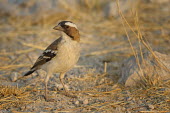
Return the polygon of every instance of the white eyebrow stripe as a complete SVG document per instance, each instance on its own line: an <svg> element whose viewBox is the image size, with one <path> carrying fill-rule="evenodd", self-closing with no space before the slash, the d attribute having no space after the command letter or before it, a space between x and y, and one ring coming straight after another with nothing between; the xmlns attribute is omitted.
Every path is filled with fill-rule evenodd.
<svg viewBox="0 0 170 113"><path fill-rule="evenodd" d="M66 22L65 25L67 25L71 27L75 27L77 30L77 26L73 23L69 22Z"/></svg>

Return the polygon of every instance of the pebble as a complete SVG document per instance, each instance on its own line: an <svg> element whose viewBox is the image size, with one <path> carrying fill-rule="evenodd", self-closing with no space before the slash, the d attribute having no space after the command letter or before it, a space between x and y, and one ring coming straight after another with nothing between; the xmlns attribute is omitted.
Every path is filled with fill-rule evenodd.
<svg viewBox="0 0 170 113"><path fill-rule="evenodd" d="M59 90L63 90L63 85L61 84L55 84L55 85ZM66 90L70 90L69 86L65 84L65 86Z"/></svg>
<svg viewBox="0 0 170 113"><path fill-rule="evenodd" d="M104 83L105 81L104 77L103 79L100 80L99 83L100 84Z"/></svg>
<svg viewBox="0 0 170 113"><path fill-rule="evenodd" d="M10 78L11 76L11 81L13 82L17 80L18 78L18 73L16 72L12 72Z"/></svg>
<svg viewBox="0 0 170 113"><path fill-rule="evenodd" d="M129 101L133 99L132 97L127 97L128 102Z"/></svg>
<svg viewBox="0 0 170 113"><path fill-rule="evenodd" d="M118 97L118 100L124 100L124 97Z"/></svg>
<svg viewBox="0 0 170 113"><path fill-rule="evenodd" d="M83 102L83 104L87 105L89 103L88 99L85 99Z"/></svg>
<svg viewBox="0 0 170 113"><path fill-rule="evenodd" d="M75 101L75 105L79 105L79 101L77 101L79 100Z"/></svg>
<svg viewBox="0 0 170 113"><path fill-rule="evenodd" d="M150 109L154 109L154 105L149 104L148 106Z"/></svg>

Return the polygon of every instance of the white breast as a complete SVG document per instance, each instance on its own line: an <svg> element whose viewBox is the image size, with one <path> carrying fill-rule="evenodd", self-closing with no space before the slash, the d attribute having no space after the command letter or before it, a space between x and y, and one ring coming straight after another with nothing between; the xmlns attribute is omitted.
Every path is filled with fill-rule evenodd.
<svg viewBox="0 0 170 113"><path fill-rule="evenodd" d="M77 62L79 58L80 54L80 50L79 43L76 41L72 41L74 40L70 39L70 37L64 37L59 46L58 51L56 57L55 57L50 61L49 62L47 66L46 67L47 71L55 72L57 73L62 72L66 72L72 68Z"/></svg>

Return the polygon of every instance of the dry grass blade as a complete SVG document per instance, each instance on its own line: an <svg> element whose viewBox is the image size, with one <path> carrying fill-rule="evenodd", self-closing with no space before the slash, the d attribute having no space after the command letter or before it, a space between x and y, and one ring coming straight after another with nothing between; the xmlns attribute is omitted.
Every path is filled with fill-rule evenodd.
<svg viewBox="0 0 170 113"><path fill-rule="evenodd" d="M22 45L33 48L42 50L46 49L44 47L33 44L31 44L23 42L20 41Z"/></svg>
<svg viewBox="0 0 170 113"><path fill-rule="evenodd" d="M139 28L138 19L139 18L135 19L138 20L135 22L137 22L136 26L137 24L137 29L139 34L136 34L135 30L131 27L133 26L131 26L123 15L120 9L119 2L119 0L116 0L117 5L118 9L121 19L125 21L123 22L122 20L122 24L123 24L127 37L133 51L133 52L135 56L135 52L132 45L130 41L130 39L126 30L126 26L125 28L124 22L125 22L127 25L131 30L134 34L135 36L140 38L140 40L145 47L151 52L157 62L160 66L161 67L167 71L170 72L170 71L159 59L158 57L157 59L157 57L150 46L147 44L146 43L143 38ZM139 60L137 59L136 59L137 61ZM137 17L137 15L135 16ZM138 66L140 66L139 64Z"/></svg>
<svg viewBox="0 0 170 113"><path fill-rule="evenodd" d="M24 56L25 55L21 55L9 63L11 65L16 63L17 61L21 60Z"/></svg>
<svg viewBox="0 0 170 113"><path fill-rule="evenodd" d="M70 111L68 112L79 110L77 109L87 108L85 109L90 108L95 108L99 109L97 107L101 106L106 104L107 106L110 105L116 105L121 103L119 101L118 103L112 102L106 102L102 103L97 103L90 105L88 105L84 107L79 107L71 109L64 110L66 111ZM62 112L64 111L60 111L58 112Z"/></svg>
<svg viewBox="0 0 170 113"><path fill-rule="evenodd" d="M104 50L103 50L92 52L91 53L84 55L87 56L99 55L106 54L112 52L120 51L121 49L121 51L128 50L130 49L128 48L118 48L118 49Z"/></svg>
<svg viewBox="0 0 170 113"><path fill-rule="evenodd" d="M7 55L5 56L9 55L18 54L22 54L31 52L35 50L35 48L31 48L26 50L21 50L13 52L8 52L0 53L0 55Z"/></svg>
<svg viewBox="0 0 170 113"><path fill-rule="evenodd" d="M31 65L27 64L19 64L17 65L12 65L2 66L1 65L0 70L7 70L14 69L22 67L29 67Z"/></svg>
<svg viewBox="0 0 170 113"><path fill-rule="evenodd" d="M9 61L10 59L9 58L4 56L5 57L1 57L0 55L0 60L3 61Z"/></svg>
<svg viewBox="0 0 170 113"><path fill-rule="evenodd" d="M155 111L139 111L142 113L155 113ZM156 111L159 113L168 113L168 111Z"/></svg>
<svg viewBox="0 0 170 113"><path fill-rule="evenodd" d="M121 18L122 24L124 28L124 30L128 39L128 41L133 52L134 56L136 60L136 62L141 73L140 72L140 76L142 76L145 81L147 81L145 77L144 78L144 74L141 67L137 53L137 52L133 46L131 42L131 40L127 31L124 23L126 23L133 31L133 29L127 21L123 14L122 13L120 9L119 0L116 0L117 5L119 14ZM139 35L136 36L139 37ZM135 31L134 33L136 34Z"/></svg>
<svg viewBox="0 0 170 113"><path fill-rule="evenodd" d="M137 53L137 52L134 48L131 42L130 38L126 29L125 24L127 25L134 34L138 40L140 52L140 55L142 59L142 63L146 63L145 62L143 58L143 55L142 50L141 43L143 44L145 48L149 50L153 56L160 67L161 68L169 72L170 72L170 71L159 59L155 54L152 49L149 45L150 44L146 44L146 42L145 42L141 33L139 25L139 21L138 16L136 11L135 18L134 17L135 21L135 25L137 30L137 34L135 31L136 30L132 28L132 27L128 22L122 13L120 9L119 2L119 0L118 0L116 1L120 17L121 17L123 28L124 26L124 30L126 34L130 45L136 59L136 62L141 73L140 74L141 78L142 77L144 83L150 82L150 80L149 82L145 76L144 76L145 74L142 68L141 67L141 63L140 65L139 59ZM143 85L142 83L141 85ZM145 85L144 86L145 88Z"/></svg>

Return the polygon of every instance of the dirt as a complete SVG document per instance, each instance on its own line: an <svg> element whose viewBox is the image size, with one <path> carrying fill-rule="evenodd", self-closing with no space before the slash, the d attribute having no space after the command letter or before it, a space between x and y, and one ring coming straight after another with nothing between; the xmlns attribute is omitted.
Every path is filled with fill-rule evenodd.
<svg viewBox="0 0 170 113"><path fill-rule="evenodd" d="M90 20L86 20L82 22L74 17L73 20L77 25L80 31L81 37L81 56L76 66L66 74L64 81L67 89L71 95L74 95L78 98L72 98L65 95L57 74L50 78L48 88L49 101L45 101L44 96L44 83L43 83L46 72L40 70L36 73L15 82L11 81L12 76L21 77L32 65L45 47L59 37L60 33L53 30L55 24L51 24L46 26L39 25L23 26L22 24L14 22L12 23L1 20L0 35L1 33L0 42L0 79L1 89L4 88L0 94L0 112L4 113L9 112L60 112L64 113L67 112L78 113L82 112L97 113L117 113L147 111L168 111L169 97L165 95L161 96L160 90L163 90L169 94L169 86L167 87L151 89L153 92L146 90L146 94L153 93L155 98L156 99L150 99L150 97L142 97L142 89L129 89L122 86L115 86L120 76L119 71L122 61L124 60L133 54L123 27L121 23L121 19L119 18L111 20L92 17L94 18ZM162 53L170 54L169 41L169 32L160 33L161 30L166 31L170 30L166 26L162 25L162 29L154 30L150 30L146 31L147 27L142 29L142 32L147 39L152 48ZM137 39L130 30L128 30L130 35L131 41L135 48L139 48L139 43ZM104 73L104 65L103 61L108 61L107 69L107 73ZM144 51L148 51L143 45ZM159 92L154 95L154 91ZM163 106L160 106L161 102Z"/></svg>

